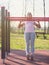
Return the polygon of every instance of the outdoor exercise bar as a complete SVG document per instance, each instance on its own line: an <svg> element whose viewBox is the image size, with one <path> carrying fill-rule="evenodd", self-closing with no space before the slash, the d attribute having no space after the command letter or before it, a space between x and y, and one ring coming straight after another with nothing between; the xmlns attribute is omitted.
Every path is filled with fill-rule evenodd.
<svg viewBox="0 0 49 65"><path fill-rule="evenodd" d="M25 21L23 22L28 21L40 21L38 22L42 21L40 22L46 21L44 22L49 21L49 17L30 17L32 18L26 17L11 17L7 18L9 17L5 18L8 19L11 21Z"/></svg>
<svg viewBox="0 0 49 65"><path fill-rule="evenodd" d="M8 54L10 51L10 22L15 21L16 22L21 21L25 21L23 22L28 21L36 21L34 22L39 21L39 22L42 21L40 22L45 21L45 22L48 21L49 23L49 17L30 17L32 18L26 17L10 17L10 12L7 12L9 11L4 8L6 7L1 7L1 28L2 38L1 51L1 57L3 60L3 64L4 62L5 57L6 59L6 52Z"/></svg>

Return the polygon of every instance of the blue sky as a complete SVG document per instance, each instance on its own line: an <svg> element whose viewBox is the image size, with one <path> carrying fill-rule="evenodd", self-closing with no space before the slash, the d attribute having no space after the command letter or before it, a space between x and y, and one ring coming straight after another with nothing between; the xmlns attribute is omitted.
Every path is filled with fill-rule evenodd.
<svg viewBox="0 0 49 65"><path fill-rule="evenodd" d="M8 9L10 11L10 15L13 16L24 16L25 14L25 0L0 0L0 7L3 6L5 6L7 10ZM33 11L33 0L26 0L26 14L28 11L32 12L33 17L34 16L38 16L38 17L42 16L40 17L44 16L43 11L44 13L43 6L43 0L34 0L35 3L34 8L34 14ZM49 16L49 0L45 0L45 15L46 17ZM42 24L44 25L43 22ZM13 24L15 24L14 22Z"/></svg>

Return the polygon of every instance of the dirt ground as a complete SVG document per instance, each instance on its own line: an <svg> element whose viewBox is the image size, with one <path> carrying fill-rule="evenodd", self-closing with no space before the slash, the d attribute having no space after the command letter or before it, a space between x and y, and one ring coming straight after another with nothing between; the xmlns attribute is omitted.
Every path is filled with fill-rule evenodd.
<svg viewBox="0 0 49 65"><path fill-rule="evenodd" d="M49 51L47 50L35 50L34 59L33 61L29 60L26 59L25 51L21 50L11 50L11 52L8 56L7 58L6 56L5 63L3 64L3 60L1 58L1 51L0 54L0 65L45 65L49 65Z"/></svg>

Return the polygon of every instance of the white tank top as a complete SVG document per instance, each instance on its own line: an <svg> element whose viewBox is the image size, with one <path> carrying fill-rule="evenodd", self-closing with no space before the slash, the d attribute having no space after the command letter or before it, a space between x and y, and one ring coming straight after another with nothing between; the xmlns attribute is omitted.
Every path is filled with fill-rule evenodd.
<svg viewBox="0 0 49 65"><path fill-rule="evenodd" d="M25 33L28 32L35 32L34 23L35 22L29 21L27 22L25 22Z"/></svg>

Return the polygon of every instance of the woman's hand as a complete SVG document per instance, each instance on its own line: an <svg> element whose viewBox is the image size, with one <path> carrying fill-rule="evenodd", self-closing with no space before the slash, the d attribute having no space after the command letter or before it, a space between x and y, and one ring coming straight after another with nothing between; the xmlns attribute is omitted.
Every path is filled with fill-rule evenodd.
<svg viewBox="0 0 49 65"><path fill-rule="evenodd" d="M19 22L18 27L19 29L21 26L21 22Z"/></svg>
<svg viewBox="0 0 49 65"><path fill-rule="evenodd" d="M18 26L18 28L20 28L24 26L24 25L25 24L20 22Z"/></svg>
<svg viewBox="0 0 49 65"><path fill-rule="evenodd" d="M41 26L39 22L39 20L37 24L35 21L35 26L38 26L36 27L41 28Z"/></svg>
<svg viewBox="0 0 49 65"><path fill-rule="evenodd" d="M38 28L41 28L41 26L38 20Z"/></svg>

